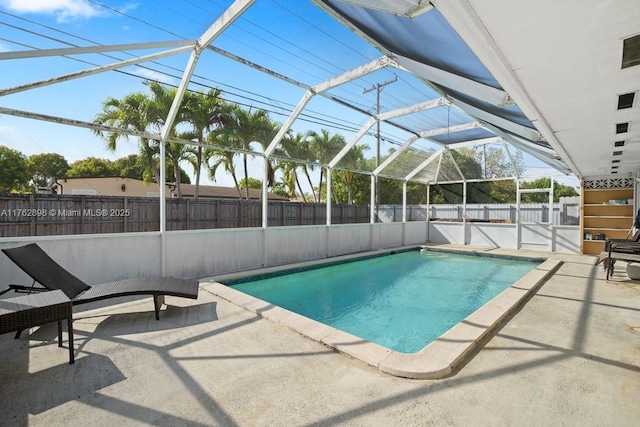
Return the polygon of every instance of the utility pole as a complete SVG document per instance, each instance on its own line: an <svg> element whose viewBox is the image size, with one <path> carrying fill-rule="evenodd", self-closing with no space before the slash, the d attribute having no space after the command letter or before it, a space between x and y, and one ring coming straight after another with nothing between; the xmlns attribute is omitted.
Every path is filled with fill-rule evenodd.
<svg viewBox="0 0 640 427"><path fill-rule="evenodd" d="M370 88L363 90L363 95L376 89L376 117L377 121L376 126L377 126L376 135L377 140L376 149L376 169L380 164L380 150L381 140L380 125L380 121L378 117L380 113L380 93L384 87L393 83L397 81L397 75L395 75L394 79L381 83L377 83ZM380 188L377 175L375 178L376 194L375 206L376 218L378 212L380 200Z"/></svg>

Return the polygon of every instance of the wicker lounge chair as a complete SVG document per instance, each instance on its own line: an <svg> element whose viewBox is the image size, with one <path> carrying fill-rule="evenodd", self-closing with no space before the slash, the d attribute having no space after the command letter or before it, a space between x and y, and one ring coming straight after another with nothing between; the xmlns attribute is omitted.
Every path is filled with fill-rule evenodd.
<svg viewBox="0 0 640 427"><path fill-rule="evenodd" d="M156 319L159 319L160 309L166 295L186 298L197 299L199 284L197 280L158 277L129 279L93 285L88 285L66 270L57 263L36 244L32 243L21 247L1 249L7 256L34 280L34 285L28 289L39 290L62 290L71 301L75 305L116 297L135 295L152 295L154 300ZM36 282L44 288L35 287Z"/></svg>
<svg viewBox="0 0 640 427"><path fill-rule="evenodd" d="M609 280L613 272L615 266L615 262L618 260L629 262L640 262L640 244L632 241L624 241L620 240L615 242L611 242L603 252L601 252L598 262L602 262L606 272L606 280Z"/></svg>

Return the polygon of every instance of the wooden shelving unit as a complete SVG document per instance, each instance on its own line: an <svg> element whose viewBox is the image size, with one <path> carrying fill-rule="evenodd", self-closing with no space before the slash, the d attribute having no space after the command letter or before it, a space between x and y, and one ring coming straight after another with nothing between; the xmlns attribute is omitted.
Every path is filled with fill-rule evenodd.
<svg viewBox="0 0 640 427"><path fill-rule="evenodd" d="M582 181L582 204L581 233L583 238L581 248L583 254L598 255L604 248L604 242L606 238L623 239L627 237L633 224L634 210L634 191L632 179L624 180L618 179L613 182L632 185L628 187L608 188L589 188Z"/></svg>

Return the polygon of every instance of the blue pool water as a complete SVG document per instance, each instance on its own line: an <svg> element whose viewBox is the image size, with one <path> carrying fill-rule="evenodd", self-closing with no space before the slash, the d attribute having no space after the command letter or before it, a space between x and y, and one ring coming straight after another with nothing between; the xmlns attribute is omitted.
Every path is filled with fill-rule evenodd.
<svg viewBox="0 0 640 427"><path fill-rule="evenodd" d="M265 278L243 279L251 281L233 284L234 288L247 294L399 352L412 353L418 351L532 270L541 262L466 255L455 253L415 250Z"/></svg>

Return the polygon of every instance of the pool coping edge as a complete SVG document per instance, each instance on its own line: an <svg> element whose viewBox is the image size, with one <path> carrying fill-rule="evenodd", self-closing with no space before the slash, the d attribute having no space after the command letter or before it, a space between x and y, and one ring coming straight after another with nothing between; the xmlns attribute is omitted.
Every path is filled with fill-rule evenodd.
<svg viewBox="0 0 640 427"><path fill-rule="evenodd" d="M362 339L358 337L243 293L218 281L235 274L201 280L201 288L219 297L262 317L342 353L364 362L390 375L415 379L437 379L449 376L466 361L473 352L484 344L485 339L494 331L502 326L507 318L527 301L562 264L561 259L549 257L530 272L434 341L415 353L401 353Z"/></svg>

